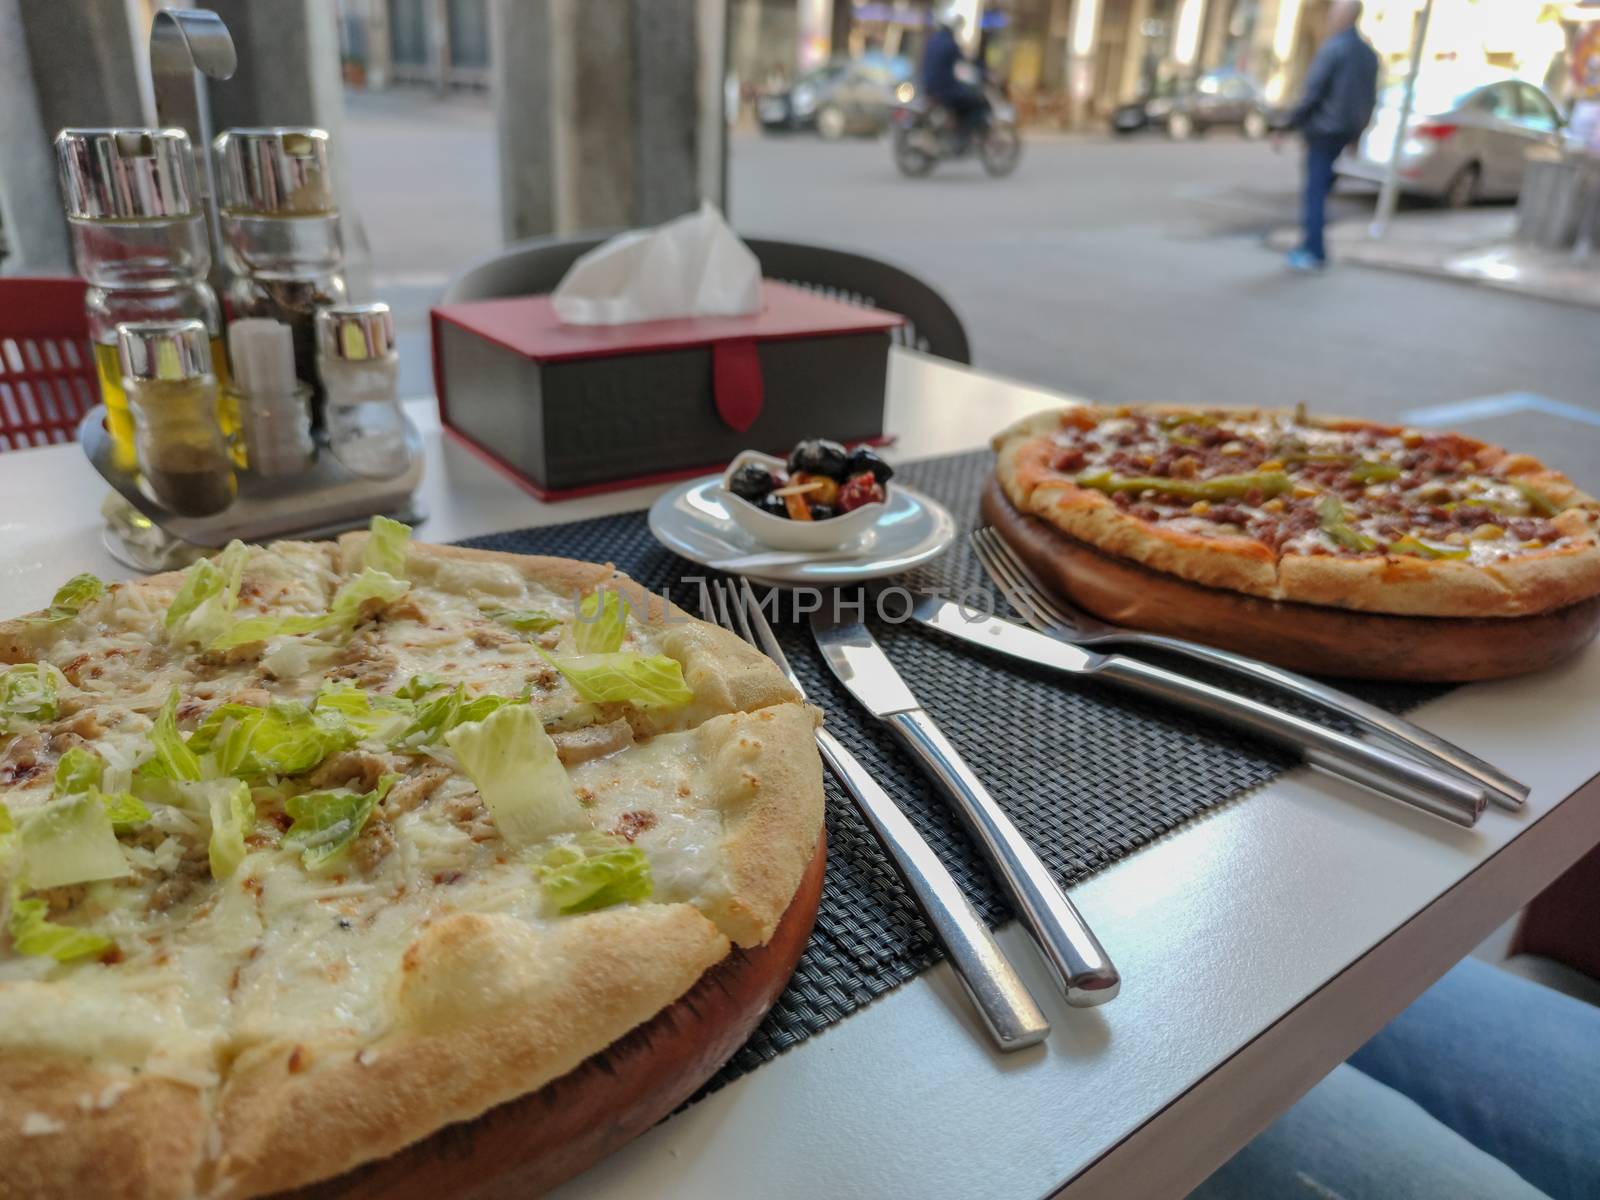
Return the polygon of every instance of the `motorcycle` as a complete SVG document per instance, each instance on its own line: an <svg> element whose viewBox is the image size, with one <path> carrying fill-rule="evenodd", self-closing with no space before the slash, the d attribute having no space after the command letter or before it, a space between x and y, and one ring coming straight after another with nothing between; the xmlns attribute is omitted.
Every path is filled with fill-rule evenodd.
<svg viewBox="0 0 1600 1200"><path fill-rule="evenodd" d="M990 86L984 89L991 107L987 128L975 132L961 129L954 115L942 104L933 103L903 83L891 116L894 161L902 174L912 178L926 176L939 161L962 158L975 151L988 175L998 178L1011 174L1020 160L1021 144L1014 107Z"/></svg>

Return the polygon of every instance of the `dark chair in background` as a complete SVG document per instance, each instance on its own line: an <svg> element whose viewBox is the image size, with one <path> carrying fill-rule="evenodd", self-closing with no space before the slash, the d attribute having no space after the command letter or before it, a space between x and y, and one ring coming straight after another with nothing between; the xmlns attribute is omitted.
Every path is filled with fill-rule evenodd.
<svg viewBox="0 0 1600 1200"><path fill-rule="evenodd" d="M852 304L876 306L905 316L908 323L893 333L894 343L966 365L971 361L968 340L960 319L940 294L918 278L898 268L863 255L805 244L746 238L746 243L760 261L763 275ZM603 241L611 234L586 234L567 237L548 237L521 242L467 269L448 286L441 303L551 292L577 258Z"/></svg>

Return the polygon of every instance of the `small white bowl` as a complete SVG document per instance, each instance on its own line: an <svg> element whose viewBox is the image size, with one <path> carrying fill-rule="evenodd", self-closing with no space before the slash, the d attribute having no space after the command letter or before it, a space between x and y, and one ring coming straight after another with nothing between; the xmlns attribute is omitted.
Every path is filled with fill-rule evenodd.
<svg viewBox="0 0 1600 1200"><path fill-rule="evenodd" d="M734 472L746 464L757 464L775 473L786 472L786 460L749 449L738 455L724 472L720 494L729 514L740 527L763 544L777 550L802 551L824 551L840 549L870 529L884 512L893 482L884 484L886 501L866 504L848 513L820 521L798 521L764 512L755 505L733 493L728 486Z"/></svg>

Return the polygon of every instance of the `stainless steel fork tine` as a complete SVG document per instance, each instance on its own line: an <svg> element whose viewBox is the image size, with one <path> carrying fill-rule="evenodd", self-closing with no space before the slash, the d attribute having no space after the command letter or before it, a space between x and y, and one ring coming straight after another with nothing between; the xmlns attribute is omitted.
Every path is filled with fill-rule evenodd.
<svg viewBox="0 0 1600 1200"><path fill-rule="evenodd" d="M721 581L718 581L714 588L714 592L720 624L731 632L739 633L734 624L729 609L726 591Z"/></svg>
<svg viewBox="0 0 1600 1200"><path fill-rule="evenodd" d="M1015 575L1007 563L996 555L991 547L988 539L981 535L988 531L976 531L971 539L981 563L1006 598L1029 625L1043 632L1048 632L1049 621L1042 616L1026 594L1018 585Z"/></svg>
<svg viewBox="0 0 1600 1200"><path fill-rule="evenodd" d="M730 599L730 603L737 625L737 630L746 641L760 649L761 645L753 630L747 614L747 603L741 587L731 581L727 581L725 587Z"/></svg>
<svg viewBox="0 0 1600 1200"><path fill-rule="evenodd" d="M717 623L717 617L712 604L710 588L705 578L701 577L698 581L699 599L699 606L702 619L713 624Z"/></svg>
<svg viewBox="0 0 1600 1200"><path fill-rule="evenodd" d="M1047 618L1070 630L1075 629L1078 623L1074 615L1062 606L1047 587L1004 539L991 529L986 531L993 552L1011 566L1014 575L1019 581L1019 585L1026 588L1035 607Z"/></svg>

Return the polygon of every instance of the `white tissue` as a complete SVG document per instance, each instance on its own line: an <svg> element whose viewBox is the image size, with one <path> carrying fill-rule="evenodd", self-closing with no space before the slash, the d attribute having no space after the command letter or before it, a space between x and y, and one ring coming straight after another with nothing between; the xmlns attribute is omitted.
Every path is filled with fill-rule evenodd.
<svg viewBox="0 0 1600 1200"><path fill-rule="evenodd" d="M754 314L759 309L760 264L754 255L729 228L716 206L705 200L699 210L649 230L633 231L616 236L577 259L552 294L553 309L563 322L584 325L615 324L686 317Z"/></svg>

